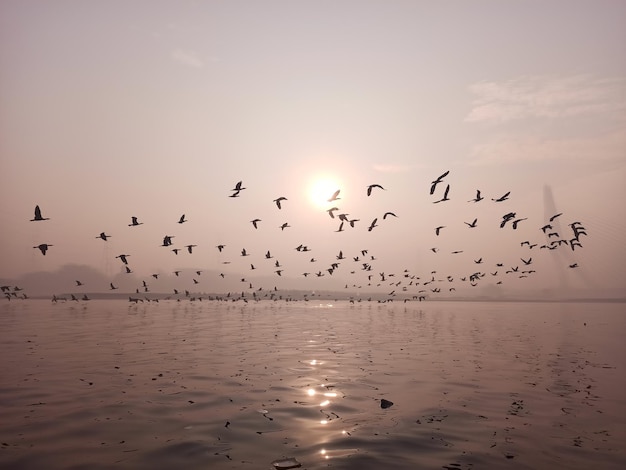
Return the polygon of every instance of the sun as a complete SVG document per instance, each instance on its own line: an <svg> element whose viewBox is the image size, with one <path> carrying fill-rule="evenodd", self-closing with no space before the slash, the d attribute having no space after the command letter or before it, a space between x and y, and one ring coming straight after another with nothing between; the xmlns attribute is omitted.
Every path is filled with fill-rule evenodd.
<svg viewBox="0 0 626 470"><path fill-rule="evenodd" d="M311 182L308 193L310 202L316 207L326 209L332 207L332 202L328 201L338 189L340 189L339 183L331 177L319 177Z"/></svg>

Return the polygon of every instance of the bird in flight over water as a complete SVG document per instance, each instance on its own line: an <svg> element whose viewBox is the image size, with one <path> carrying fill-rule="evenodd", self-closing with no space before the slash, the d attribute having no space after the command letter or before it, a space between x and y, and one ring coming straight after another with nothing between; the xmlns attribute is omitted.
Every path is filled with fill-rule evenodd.
<svg viewBox="0 0 626 470"><path fill-rule="evenodd" d="M39 205L36 205L35 209L34 210L34 218L29 220L32 221L40 221L49 220L51 219L42 217L41 211Z"/></svg>

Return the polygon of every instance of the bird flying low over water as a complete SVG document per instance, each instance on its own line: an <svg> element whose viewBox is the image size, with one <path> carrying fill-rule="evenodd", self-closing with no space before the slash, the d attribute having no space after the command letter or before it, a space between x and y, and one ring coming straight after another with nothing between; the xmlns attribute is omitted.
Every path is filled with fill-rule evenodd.
<svg viewBox="0 0 626 470"><path fill-rule="evenodd" d="M47 251L49 247L53 246L54 245L43 243L36 246L32 247L41 251L42 255L44 255L45 256Z"/></svg>
<svg viewBox="0 0 626 470"><path fill-rule="evenodd" d="M132 217L131 218L131 224L128 225L131 226L136 226L144 224L142 222L138 222L138 218L134 216Z"/></svg>
<svg viewBox="0 0 626 470"><path fill-rule="evenodd" d="M274 200L273 200L278 208L278 209L282 209L281 202L287 200L287 198L282 196L278 198Z"/></svg>
<svg viewBox="0 0 626 470"><path fill-rule="evenodd" d="M35 209L34 210L34 218L29 220L32 221L40 221L49 220L51 219L42 217L41 211L39 205L36 205Z"/></svg>
<svg viewBox="0 0 626 470"><path fill-rule="evenodd" d="M437 178L436 180L432 181L430 190L430 194L433 195L435 191L436 187L439 183L443 181L443 177L444 178L448 175L450 171L448 170Z"/></svg>

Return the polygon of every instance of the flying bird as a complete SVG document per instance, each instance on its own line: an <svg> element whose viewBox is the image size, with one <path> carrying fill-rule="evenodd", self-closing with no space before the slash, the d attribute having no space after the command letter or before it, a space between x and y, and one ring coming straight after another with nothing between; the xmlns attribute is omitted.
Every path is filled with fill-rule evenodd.
<svg viewBox="0 0 626 470"><path fill-rule="evenodd" d="M492 198L492 201L497 202L502 202L508 199L510 194L510 191L509 191L502 196L496 199Z"/></svg>
<svg viewBox="0 0 626 470"><path fill-rule="evenodd" d="M448 196L450 188L450 185L448 184L445 189L443 198L437 201L432 202L434 203L437 203L450 200L449 199Z"/></svg>
<svg viewBox="0 0 626 470"><path fill-rule="evenodd" d="M257 218L251 221L251 222L255 229L258 229L258 225L257 224L262 220Z"/></svg>
<svg viewBox="0 0 626 470"><path fill-rule="evenodd" d="M375 218L371 223L369 227L368 226L368 231L372 231L377 225L377 218Z"/></svg>
<svg viewBox="0 0 626 470"><path fill-rule="evenodd" d="M449 174L449 170L448 170L437 178L436 180L432 181L430 190L430 194L433 195L435 191L436 187L439 183L443 181L443 177L444 178Z"/></svg>
<svg viewBox="0 0 626 470"><path fill-rule="evenodd" d="M382 190L386 190L381 185L377 184L372 184L367 187L367 196L370 196L374 188L378 188Z"/></svg>
<svg viewBox="0 0 626 470"><path fill-rule="evenodd" d="M187 220L185 218L185 214L184 214L179 218L178 223L181 224L187 222Z"/></svg>
<svg viewBox="0 0 626 470"><path fill-rule="evenodd" d="M468 201L469 202L478 202L484 199L485 198L481 196L481 191L479 190L476 191L476 196L475 198Z"/></svg>
<svg viewBox="0 0 626 470"><path fill-rule="evenodd" d="M340 192L340 190L336 190L333 194L327 201L327 202L331 202L341 199L338 196Z"/></svg>
<svg viewBox="0 0 626 470"><path fill-rule="evenodd" d="M551 217L550 216L549 222L552 222L557 218L562 215L562 213L558 213L556 214Z"/></svg>
<svg viewBox="0 0 626 470"><path fill-rule="evenodd" d="M127 265L128 264L127 257L131 256L126 254L122 254L115 257L118 258L123 262L123 264Z"/></svg>
<svg viewBox="0 0 626 470"><path fill-rule="evenodd" d="M272 201L275 202L279 210L280 208L281 210L281 202L287 200L287 198L282 196L278 198Z"/></svg>
<svg viewBox="0 0 626 470"><path fill-rule="evenodd" d="M144 224L142 222L138 222L138 218L134 216L132 217L131 218L131 224L127 225L130 226L136 226Z"/></svg>
<svg viewBox="0 0 626 470"><path fill-rule="evenodd" d="M334 211L340 210L336 207L334 207L325 211L330 215L331 218L335 218Z"/></svg>
<svg viewBox="0 0 626 470"><path fill-rule="evenodd" d="M54 245L43 243L36 246L32 247L41 251L42 255L44 255L45 256L47 251L49 247L53 246Z"/></svg>
<svg viewBox="0 0 626 470"><path fill-rule="evenodd" d="M524 220L527 220L527 218L519 218L521 219L517 219L512 222L512 227L514 230L517 229L518 223Z"/></svg>
<svg viewBox="0 0 626 470"><path fill-rule="evenodd" d="M192 254L192 249L198 245L192 244L189 245L185 245L185 246L190 254Z"/></svg>
<svg viewBox="0 0 626 470"><path fill-rule="evenodd" d="M439 236L440 234L441 229L445 228L445 226L439 226L435 228L436 235Z"/></svg>
<svg viewBox="0 0 626 470"><path fill-rule="evenodd" d="M51 219L42 217L41 211L39 205L36 205L35 209L34 210L34 218L29 220L32 221L40 221L49 220Z"/></svg>
<svg viewBox="0 0 626 470"><path fill-rule="evenodd" d="M108 235L104 232L102 232L95 238L99 238L105 241L111 236L109 235Z"/></svg>
<svg viewBox="0 0 626 470"><path fill-rule="evenodd" d="M474 228L475 228L477 223L477 218L476 218L472 221L474 222L468 223L469 222L464 222L464 223L469 226L467 227Z"/></svg>

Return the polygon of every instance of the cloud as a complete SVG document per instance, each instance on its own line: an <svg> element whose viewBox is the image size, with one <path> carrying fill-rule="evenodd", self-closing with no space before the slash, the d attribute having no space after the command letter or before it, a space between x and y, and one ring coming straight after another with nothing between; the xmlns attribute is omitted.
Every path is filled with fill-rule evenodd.
<svg viewBox="0 0 626 470"><path fill-rule="evenodd" d="M472 160L469 165L480 165L505 164L520 161L538 161L553 160L606 162L611 161L624 161L624 151L626 147L626 129L623 128L599 135L573 138L554 138L523 135L516 135L500 137L475 146L471 153Z"/></svg>
<svg viewBox="0 0 626 470"><path fill-rule="evenodd" d="M564 118L626 111L626 100L624 91L626 87L626 78L597 78L587 75L576 75L565 77L539 76L525 76L501 82L483 81L470 85L469 89L476 97L473 102L473 107L465 119L466 122L492 122L501 123L514 120L534 118Z"/></svg>
<svg viewBox="0 0 626 470"><path fill-rule="evenodd" d="M172 53L172 58L176 61L184 65L197 68L201 68L204 67L204 63L195 52L187 50L175 49Z"/></svg>

